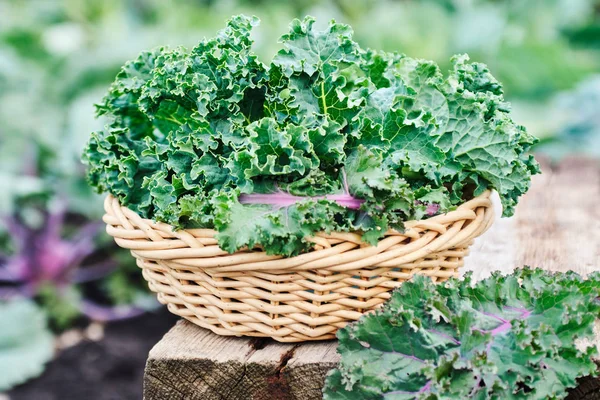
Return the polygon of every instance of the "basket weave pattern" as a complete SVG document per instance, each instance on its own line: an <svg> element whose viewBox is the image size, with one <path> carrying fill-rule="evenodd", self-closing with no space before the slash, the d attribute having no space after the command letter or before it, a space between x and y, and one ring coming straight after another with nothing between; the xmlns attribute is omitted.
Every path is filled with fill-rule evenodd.
<svg viewBox="0 0 600 400"><path fill-rule="evenodd" d="M362 243L358 234L341 232L321 233L308 240L314 243L313 251L290 258L268 255L258 249L240 251L230 254L220 249L215 238L216 231L208 229L193 229L174 231L170 225L145 219L122 205L112 196L106 197L104 223L118 245L131 250L151 290L157 293L160 302L167 305L170 311L218 334L270 337L283 342L294 342L334 338L336 330L377 307L390 297L392 290L416 274L426 275L439 282L457 275L470 244L492 224L494 215L489 191L461 205L454 211L424 220L407 222L405 232L388 231L375 247Z"/></svg>

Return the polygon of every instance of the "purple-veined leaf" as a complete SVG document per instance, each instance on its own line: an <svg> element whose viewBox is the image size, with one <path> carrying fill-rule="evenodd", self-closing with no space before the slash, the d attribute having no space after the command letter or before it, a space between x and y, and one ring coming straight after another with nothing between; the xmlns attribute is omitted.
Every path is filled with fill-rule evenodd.
<svg viewBox="0 0 600 400"><path fill-rule="evenodd" d="M340 330L338 351L342 357L340 366L328 376L324 391L324 399L459 399L514 398L531 399L564 398L580 377L597 373L597 367L591 357L597 352L595 346L581 351L575 345L576 339L593 339L593 324L600 316L600 274L595 273L585 279L574 273L553 273L541 270L525 268L505 277L497 273L475 284L468 275L464 280L453 279L436 285L427 277L416 276L396 290L389 301L379 310Z"/></svg>

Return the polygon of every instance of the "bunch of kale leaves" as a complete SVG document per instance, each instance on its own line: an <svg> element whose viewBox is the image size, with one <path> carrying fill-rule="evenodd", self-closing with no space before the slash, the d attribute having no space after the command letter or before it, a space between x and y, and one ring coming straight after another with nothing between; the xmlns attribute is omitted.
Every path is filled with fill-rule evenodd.
<svg viewBox="0 0 600 400"><path fill-rule="evenodd" d="M460 203L491 188L499 193L506 215L511 215L520 195L528 190L531 175L538 172L538 165L527 151L536 139L511 120L501 85L482 63L469 63L467 56L454 56L452 70L444 76L434 62L409 58L403 55L360 48L353 40L350 26L331 22L323 32L314 28L314 19L294 20L281 40L282 48L267 66L252 51L251 29L258 19L236 15L214 39L204 40L191 50L162 48L146 52L123 67L97 111L109 121L103 131L93 133L84 155L90 182L101 192L109 192L138 214L182 228L216 228L220 246L229 252L258 245L271 254L294 255L311 248L306 238L320 231L362 231L365 242L374 243L390 228L401 229L403 220L424 218L451 210Z"/></svg>

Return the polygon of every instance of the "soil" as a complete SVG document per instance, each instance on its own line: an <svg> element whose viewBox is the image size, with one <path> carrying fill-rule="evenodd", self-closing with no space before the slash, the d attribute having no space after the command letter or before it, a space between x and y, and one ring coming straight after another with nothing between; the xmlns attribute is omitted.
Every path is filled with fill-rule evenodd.
<svg viewBox="0 0 600 400"><path fill-rule="evenodd" d="M178 318L164 309L132 319L111 323L106 326L104 338L98 342L86 341L61 352L40 377L24 384L7 393L10 400L142 400L142 387L144 368L149 351L175 323Z"/></svg>

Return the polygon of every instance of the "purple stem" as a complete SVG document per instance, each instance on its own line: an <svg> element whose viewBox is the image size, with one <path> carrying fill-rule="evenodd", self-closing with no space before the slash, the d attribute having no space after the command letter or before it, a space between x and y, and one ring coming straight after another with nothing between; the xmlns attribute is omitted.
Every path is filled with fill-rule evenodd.
<svg viewBox="0 0 600 400"><path fill-rule="evenodd" d="M48 237L60 237L62 229L63 229L66 212L66 206L64 202L60 201L57 208L54 212L48 213L45 223L44 232Z"/></svg>
<svg viewBox="0 0 600 400"><path fill-rule="evenodd" d="M343 185L344 193L346 194L350 194L349 187L347 179L347 176L344 168L342 168L341 171Z"/></svg>
<svg viewBox="0 0 600 400"><path fill-rule="evenodd" d="M349 194L338 194L336 195L328 195L321 197L325 199L333 201L344 207L352 209L360 209L365 200L356 198ZM319 199L319 196L314 198Z"/></svg>
<svg viewBox="0 0 600 400"><path fill-rule="evenodd" d="M501 318L501 317L494 314L493 314L486 312L482 312L484 311L480 312L484 315L489 316L498 320L504 323L509 322L508 320Z"/></svg>
<svg viewBox="0 0 600 400"><path fill-rule="evenodd" d="M146 312L146 310L135 306L115 306L111 307L107 306L103 306L88 300L84 300L81 302L80 309L81 313L85 315L92 320L103 322L123 320L135 317L141 315Z"/></svg>
<svg viewBox="0 0 600 400"><path fill-rule="evenodd" d="M430 217L436 215L439 211L441 207L439 203L434 203L424 202L420 200L416 200L414 204L421 205L425 205L426 207L425 211L426 215Z"/></svg>
<svg viewBox="0 0 600 400"><path fill-rule="evenodd" d="M16 287L0 287L0 300L8 300L15 297L24 295L24 293L20 288Z"/></svg>
<svg viewBox="0 0 600 400"><path fill-rule="evenodd" d="M518 312L522 315L519 316L520 319L524 319L529 317L530 316L532 312L531 311L524 308L514 307L506 306L504 307L506 310Z"/></svg>
<svg viewBox="0 0 600 400"><path fill-rule="evenodd" d="M440 209L440 205L436 203L431 203L427 205L426 209L426 213L428 216L432 216L436 215L439 211Z"/></svg>
<svg viewBox="0 0 600 400"><path fill-rule="evenodd" d="M491 335L494 336L505 332L511 329L511 324L510 322L506 322L504 323L503 323L497 327L490 331Z"/></svg>
<svg viewBox="0 0 600 400"><path fill-rule="evenodd" d="M17 276L13 276L15 275L9 270L5 269L0 269L0 282L2 282L17 283L22 281L22 279Z"/></svg>
<svg viewBox="0 0 600 400"><path fill-rule="evenodd" d="M74 271L74 275L72 281L76 283L83 283L97 280L102 278L106 276L115 270L117 266L112 260L110 260L85 267L81 267Z"/></svg>
<svg viewBox="0 0 600 400"><path fill-rule="evenodd" d="M417 393L420 394L426 392L430 390L432 385L432 381L428 381Z"/></svg>
<svg viewBox="0 0 600 400"><path fill-rule="evenodd" d="M512 325L511 322L507 321L502 323L495 328L491 330L487 330L476 328L472 329L475 331L485 334L489 333L493 336L497 335L498 334L503 333L509 330Z"/></svg>
<svg viewBox="0 0 600 400"><path fill-rule="evenodd" d="M524 310L520 316L520 319L525 319L530 317L532 313L532 311L530 310Z"/></svg>
<svg viewBox="0 0 600 400"><path fill-rule="evenodd" d="M7 255L0 253L0 282L6 282L15 283L23 281L18 275L18 271L15 267L15 261L16 261L14 257L8 257Z"/></svg>
<svg viewBox="0 0 600 400"><path fill-rule="evenodd" d="M8 282L14 282L14 283L26 281L30 275L28 269L29 262L33 256L33 251L26 252L20 251L8 259L6 261L0 268L0 280Z"/></svg>
<svg viewBox="0 0 600 400"><path fill-rule="evenodd" d="M425 363L426 361L415 356L409 355L402 353L394 351L393 351L390 353L402 355L400 356L416 361L420 363Z"/></svg>
<svg viewBox="0 0 600 400"><path fill-rule="evenodd" d="M431 329L430 332L447 339L457 345L460 345L461 343L460 341L451 336L438 331L433 329Z"/></svg>
<svg viewBox="0 0 600 400"><path fill-rule="evenodd" d="M509 331L512 325L512 322L496 315L490 313L482 312L482 314L492 317L502 322L502 323L495 328L491 330L484 330L475 328L474 330L483 333L489 333L493 336ZM508 307L508 305L505 309L512 311L521 312L517 319L527 319L532 313L531 311L523 308Z"/></svg>
<svg viewBox="0 0 600 400"><path fill-rule="evenodd" d="M472 390L469 394L469 397L473 397L477 392L479 390L479 386L482 380L482 378L480 377L478 377Z"/></svg>
<svg viewBox="0 0 600 400"><path fill-rule="evenodd" d="M94 237L98 231L101 225L99 222L93 222L85 225L76 232L76 239L70 242L63 241L57 236L47 237L43 247L54 246L62 246L64 249L63 253L54 254L47 250L40 252L40 263L46 267L45 273L50 273L53 279L68 279L68 274L74 273L81 262L95 250L94 243Z"/></svg>
<svg viewBox="0 0 600 400"><path fill-rule="evenodd" d="M259 204L272 205L278 208L288 207L301 201L308 200L320 200L322 199L334 201L341 206L352 209L359 209L365 200L356 198L346 193L342 194L319 196L296 196L279 190L278 192L266 194L244 194L240 195L239 200L241 204Z"/></svg>
<svg viewBox="0 0 600 400"><path fill-rule="evenodd" d="M26 244L28 236L28 230L13 216L5 216L2 220L15 244L18 248L22 247Z"/></svg>
<svg viewBox="0 0 600 400"><path fill-rule="evenodd" d="M73 243L73 262L78 263L93 252L95 248L94 243L94 239L103 223L99 222L92 222L85 225L77 231L77 239Z"/></svg>

